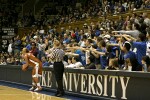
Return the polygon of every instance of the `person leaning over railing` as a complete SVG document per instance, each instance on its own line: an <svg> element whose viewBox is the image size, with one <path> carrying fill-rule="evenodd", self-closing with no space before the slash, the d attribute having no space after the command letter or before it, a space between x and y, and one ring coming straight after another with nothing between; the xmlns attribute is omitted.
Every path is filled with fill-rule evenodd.
<svg viewBox="0 0 150 100"><path fill-rule="evenodd" d="M107 52L106 48L106 44L104 40L102 40L98 43L98 47L102 50L101 51L97 51L97 50L91 47L90 50L92 54L97 53L95 54L99 54L100 58L101 69L105 69L105 68L107 65L106 50Z"/></svg>
<svg viewBox="0 0 150 100"><path fill-rule="evenodd" d="M127 36L123 35L123 36L127 41L131 42L133 48L136 48L135 52L136 54L136 59L137 59L139 64L141 65L141 70L142 68L142 64L141 60L142 62L142 57L145 56L146 56L146 36L143 34L139 34L138 39L134 38L130 36Z"/></svg>

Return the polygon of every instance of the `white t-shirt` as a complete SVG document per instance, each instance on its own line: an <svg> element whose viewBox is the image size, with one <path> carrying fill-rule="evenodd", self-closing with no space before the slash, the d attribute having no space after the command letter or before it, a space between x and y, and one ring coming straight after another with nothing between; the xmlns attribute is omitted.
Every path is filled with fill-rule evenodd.
<svg viewBox="0 0 150 100"><path fill-rule="evenodd" d="M83 66L81 62L76 62L75 64L71 64L66 66L66 68L79 68Z"/></svg>
<svg viewBox="0 0 150 100"><path fill-rule="evenodd" d="M150 41L147 41L146 44L147 44L146 55L150 57Z"/></svg>
<svg viewBox="0 0 150 100"><path fill-rule="evenodd" d="M11 53L12 51L12 46L11 42L8 46L8 52Z"/></svg>
<svg viewBox="0 0 150 100"><path fill-rule="evenodd" d="M76 68L79 68L83 66L81 62L77 62L74 64Z"/></svg>
<svg viewBox="0 0 150 100"><path fill-rule="evenodd" d="M71 64L64 67L68 68L75 68L75 65L73 64Z"/></svg>

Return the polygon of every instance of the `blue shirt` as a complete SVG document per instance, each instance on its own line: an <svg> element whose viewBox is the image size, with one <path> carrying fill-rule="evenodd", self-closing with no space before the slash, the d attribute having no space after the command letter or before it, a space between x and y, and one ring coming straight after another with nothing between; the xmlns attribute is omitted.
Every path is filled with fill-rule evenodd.
<svg viewBox="0 0 150 100"><path fill-rule="evenodd" d="M95 35L95 36L99 36L100 34L100 30L96 30Z"/></svg>
<svg viewBox="0 0 150 100"><path fill-rule="evenodd" d="M142 62L142 57L145 56L146 56L146 42L133 42L132 45L133 43L133 48L137 48L136 55L136 57L139 63L139 64L143 65L142 64L141 60Z"/></svg>
<svg viewBox="0 0 150 100"><path fill-rule="evenodd" d="M29 44L25 47L29 50L31 50L31 45Z"/></svg>
<svg viewBox="0 0 150 100"><path fill-rule="evenodd" d="M119 48L117 47L112 47L112 52L113 56L116 56L116 51L118 50L119 53Z"/></svg>
<svg viewBox="0 0 150 100"><path fill-rule="evenodd" d="M50 64L48 62L44 62L42 63L43 67L45 66L49 66Z"/></svg>
<svg viewBox="0 0 150 100"><path fill-rule="evenodd" d="M100 55L100 62L102 69L106 69L105 68L107 65L107 57L104 55ZM105 53L106 51L106 49L103 49L100 51Z"/></svg>
<svg viewBox="0 0 150 100"><path fill-rule="evenodd" d="M125 60L129 58L131 59L136 58L136 56L134 52L131 51L127 52L125 55L124 53L124 58Z"/></svg>
<svg viewBox="0 0 150 100"><path fill-rule="evenodd" d="M67 43L66 44L70 43L70 40L68 39L64 39L63 43Z"/></svg>
<svg viewBox="0 0 150 100"><path fill-rule="evenodd" d="M13 43L15 44L15 49L21 50L21 40L17 40Z"/></svg>
<svg viewBox="0 0 150 100"><path fill-rule="evenodd" d="M85 53L84 54L81 50L77 50L76 49L75 54L79 54L79 59L83 66L87 65L86 64L86 60Z"/></svg>

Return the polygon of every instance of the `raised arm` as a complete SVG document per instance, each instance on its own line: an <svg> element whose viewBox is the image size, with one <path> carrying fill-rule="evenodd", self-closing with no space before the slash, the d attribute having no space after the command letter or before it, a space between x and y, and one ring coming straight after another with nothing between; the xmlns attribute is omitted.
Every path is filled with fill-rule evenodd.
<svg viewBox="0 0 150 100"><path fill-rule="evenodd" d="M97 54L101 55L105 55L105 53L104 52L100 52L95 49L90 49L91 51Z"/></svg>
<svg viewBox="0 0 150 100"><path fill-rule="evenodd" d="M129 36L123 35L123 36L126 40L130 42L134 41L138 40L136 39L131 36Z"/></svg>
<svg viewBox="0 0 150 100"><path fill-rule="evenodd" d="M66 52L65 55L74 56L79 56L79 54L77 54L70 52Z"/></svg>
<svg viewBox="0 0 150 100"><path fill-rule="evenodd" d="M135 33L136 32L131 30L131 31L120 30L122 31L111 31L114 33L123 33L131 35Z"/></svg>

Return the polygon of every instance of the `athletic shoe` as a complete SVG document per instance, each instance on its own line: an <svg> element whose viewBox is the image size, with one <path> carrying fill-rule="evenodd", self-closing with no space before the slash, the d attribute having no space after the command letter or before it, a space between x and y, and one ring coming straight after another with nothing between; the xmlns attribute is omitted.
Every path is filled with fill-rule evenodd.
<svg viewBox="0 0 150 100"><path fill-rule="evenodd" d="M39 87L37 87L34 91L35 92L41 91L42 89L42 87L37 88Z"/></svg>
<svg viewBox="0 0 150 100"><path fill-rule="evenodd" d="M37 87L33 86L28 90L30 91L32 91Z"/></svg>

